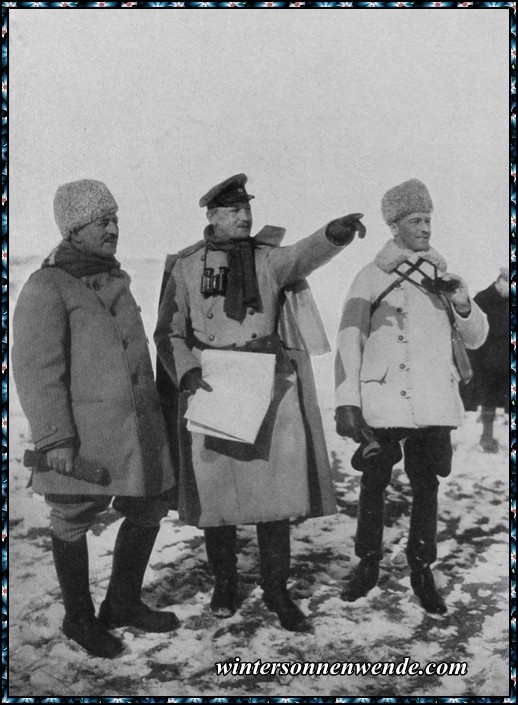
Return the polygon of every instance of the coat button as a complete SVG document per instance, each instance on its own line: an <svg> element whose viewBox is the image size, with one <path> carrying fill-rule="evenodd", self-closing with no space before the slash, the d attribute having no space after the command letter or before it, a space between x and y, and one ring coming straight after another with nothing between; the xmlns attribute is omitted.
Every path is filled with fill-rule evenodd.
<svg viewBox="0 0 518 705"><path fill-rule="evenodd" d="M132 385L136 385L138 382L138 375L137 373L133 373L131 376L131 383Z"/></svg>
<svg viewBox="0 0 518 705"><path fill-rule="evenodd" d="M255 314L255 310L254 309L250 309L248 313L250 314L248 315L252 315L251 316Z"/></svg>
<svg viewBox="0 0 518 705"><path fill-rule="evenodd" d="M399 313L402 313L403 311L404 310L400 307L399 307L395 310Z"/></svg>
<svg viewBox="0 0 518 705"><path fill-rule="evenodd" d="M404 336L403 335L399 335L398 338L399 342L400 341L404 340Z"/></svg>
<svg viewBox="0 0 518 705"><path fill-rule="evenodd" d="M214 335L209 335L209 339L210 341L214 341L215 337Z"/></svg>
<svg viewBox="0 0 518 705"><path fill-rule="evenodd" d="M213 314L212 313L208 313L207 316L208 319L212 319L213 318Z"/></svg>
<svg viewBox="0 0 518 705"><path fill-rule="evenodd" d="M125 340L123 340L122 343L123 348L125 351L128 347L128 342Z"/></svg>
<svg viewBox="0 0 518 705"><path fill-rule="evenodd" d="M400 394L401 396L405 397L406 395L406 391L401 391Z"/></svg>
<svg viewBox="0 0 518 705"><path fill-rule="evenodd" d="M201 261L205 261L206 258L205 255L202 255L200 258Z"/></svg>
<svg viewBox="0 0 518 705"><path fill-rule="evenodd" d="M111 310L110 313L113 317L116 317L117 314L115 310Z"/></svg>
<svg viewBox="0 0 518 705"><path fill-rule="evenodd" d="M403 363L402 362L399 366L401 370L405 369L405 364Z"/></svg>
<svg viewBox="0 0 518 705"><path fill-rule="evenodd" d="M256 333L252 333L251 336L252 339L256 339L257 338L257 334Z"/></svg>

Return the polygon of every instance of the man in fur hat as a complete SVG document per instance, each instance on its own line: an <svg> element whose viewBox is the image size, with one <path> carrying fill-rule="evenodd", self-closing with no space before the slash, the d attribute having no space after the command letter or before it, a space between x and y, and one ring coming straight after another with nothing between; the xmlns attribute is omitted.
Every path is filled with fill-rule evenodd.
<svg viewBox="0 0 518 705"><path fill-rule="evenodd" d="M129 289L130 279L115 258L119 234L117 204L107 187L101 182L86 179L59 186L55 197L54 214L63 239L23 287L14 312L12 362L21 404L30 424L36 450L44 454L47 472L33 472L32 488L43 495L50 508L53 556L65 608L63 632L94 656L111 658L123 651L123 643L108 631L114 627L131 626L150 632L167 632L179 626L174 613L153 611L141 601L140 594L145 571L159 528L160 519L168 513L168 499L164 493L174 482L163 417L155 385L145 333L138 308ZM114 496L113 507L125 516L116 538L110 584L97 619L90 593L88 555L86 534L98 513L108 508ZM102 465L110 477L102 484L89 483L79 471L86 463Z"/></svg>
<svg viewBox="0 0 518 705"><path fill-rule="evenodd" d="M377 584L382 550L384 492L390 481L393 466L402 458L400 442L404 440L405 467L413 492L407 555L411 571L411 585L426 611L443 614L448 609L436 588L430 567L436 559L437 504L438 476L446 477L451 471L452 449L449 432L463 421L463 409L458 389L459 375L452 356L451 326L447 306L466 347L473 349L484 343L488 328L485 315L470 298L465 280L448 272L444 258L430 246L432 201L424 184L415 178L390 189L382 199L382 214L393 235L370 264L363 268L354 280L345 300L338 336L336 366L336 427L339 435L350 437L360 444L351 464L362 473L355 551L360 561L345 587L343 599L353 601L365 595Z"/></svg>
<svg viewBox="0 0 518 705"><path fill-rule="evenodd" d="M292 631L305 631L309 624L286 590L290 566L289 518L335 514L336 506L328 458L308 353L323 353L330 349L304 277L342 251L358 235L366 234L358 213L333 221L312 235L288 247L278 247L285 230L268 226L251 239L252 216L245 174L238 174L213 187L199 202L207 211L208 224L203 240L168 259L155 339L162 368L159 386L167 416L171 421L171 438L178 441L178 509L181 520L204 529L208 559L216 579L211 602L212 612L219 617L230 617L236 610L238 601L237 584L236 524L257 524L261 580L266 606L277 614L283 627ZM273 398L255 443L249 444L188 432L184 418L188 395L209 388L202 376L200 351L213 348L271 354L276 356ZM182 392L177 409L174 404L175 388Z"/></svg>

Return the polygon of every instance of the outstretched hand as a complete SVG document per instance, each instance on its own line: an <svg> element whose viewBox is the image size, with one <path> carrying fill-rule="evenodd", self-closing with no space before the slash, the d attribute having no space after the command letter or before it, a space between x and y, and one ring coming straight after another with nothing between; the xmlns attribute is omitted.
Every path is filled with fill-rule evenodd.
<svg viewBox="0 0 518 705"><path fill-rule="evenodd" d="M366 228L360 219L363 217L363 213L352 213L332 221L328 225L326 229L326 237L334 244L340 246L345 246L350 244L356 235L362 240L366 234Z"/></svg>

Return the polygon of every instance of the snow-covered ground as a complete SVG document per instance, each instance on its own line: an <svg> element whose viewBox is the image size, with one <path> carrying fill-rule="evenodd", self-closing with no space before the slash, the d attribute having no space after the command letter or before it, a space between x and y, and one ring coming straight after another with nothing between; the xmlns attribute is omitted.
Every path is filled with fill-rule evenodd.
<svg viewBox="0 0 518 705"><path fill-rule="evenodd" d="M313 634L292 634L280 628L276 616L264 607L258 585L258 556L253 527L239 528L239 567L243 603L238 613L228 620L217 620L209 610L212 579L207 567L202 531L182 524L173 511L164 521L146 575L144 595L150 605L175 611L183 623L176 633L148 635L129 628L117 630L127 649L113 661L91 657L60 633L63 610L52 561L47 508L42 498L26 489L27 471L21 465L23 450L32 446L12 382L10 386L9 447L9 689L10 697L195 696L325 696L343 697L426 696L505 697L509 694L508 529L508 417L498 416L494 431L502 449L495 456L482 453L477 445L481 429L475 413L466 414L466 424L453 434L455 450L452 475L440 483L439 554L434 573L450 609L446 616L432 616L423 611L411 590L405 552L411 497L408 481L401 467L395 469L386 504L385 554L379 586L352 605L339 599L343 581L356 561L353 548L360 475L350 468L349 460L355 447L352 441L341 439L334 432L331 378L332 356L317 361L315 370L327 439L336 478L339 512L335 517L292 522L292 592L313 623ZM215 663L237 658L243 661L311 662L390 661L397 663L407 657L424 663L458 661L467 663L467 676L215 676ZM100 516L89 537L92 594L96 606L102 601L109 578L113 547L121 516L110 510ZM146 328L151 341L162 265L150 259L123 263L134 279L133 291L143 310ZM10 262L10 313L23 282L41 259Z"/></svg>

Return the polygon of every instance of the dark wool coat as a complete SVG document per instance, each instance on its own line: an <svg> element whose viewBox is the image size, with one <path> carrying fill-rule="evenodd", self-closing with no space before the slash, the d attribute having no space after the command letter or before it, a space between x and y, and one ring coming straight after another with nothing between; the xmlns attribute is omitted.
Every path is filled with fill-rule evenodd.
<svg viewBox="0 0 518 705"><path fill-rule="evenodd" d="M22 407L30 423L33 441L37 450L45 450L62 441L74 440L80 444L79 453L83 458L101 463L110 473L113 482L105 487L66 477L53 471L33 473L33 488L40 493L77 495L150 496L171 488L174 481L161 406L156 390L147 342L139 310L129 289L130 277L125 273L103 273L78 279L56 267L46 267L34 273L22 289L14 312L12 361L14 375Z"/></svg>
<svg viewBox="0 0 518 705"><path fill-rule="evenodd" d="M256 441L253 445L215 439L201 434L188 432L183 418L187 405L184 395L177 396L176 389L186 371L200 366L200 352L192 343L193 335L202 343L212 347L242 346L276 332L285 288L294 285L343 249L329 243L324 229L290 247L258 247L255 251L255 264L262 305L262 311L248 310L241 323L227 317L223 310L224 296L203 297L200 292L202 273L205 264L203 242L168 261L173 265L170 277L167 271L155 338L162 367L157 380L166 413L169 419L173 449L178 461L178 511L183 521L200 527L263 522L299 516L320 516L336 513L334 490L309 356L305 350L285 349L292 369L277 368L274 386L274 397ZM227 263L227 252L215 251L210 254L210 266L217 268Z"/></svg>
<svg viewBox="0 0 518 705"><path fill-rule="evenodd" d="M509 352L509 299L500 295L495 285L493 284L473 297L481 309L486 313L489 325L489 331L486 341L480 348L469 352L474 372L474 377L470 384L461 391L464 404L467 410L476 410L479 404L486 407L499 407L508 408L509 400L509 369L510 365Z"/></svg>

